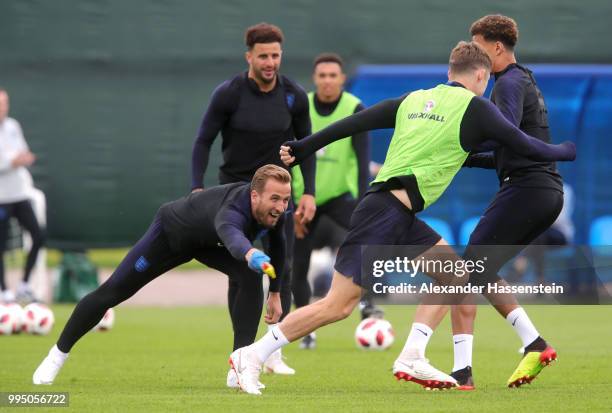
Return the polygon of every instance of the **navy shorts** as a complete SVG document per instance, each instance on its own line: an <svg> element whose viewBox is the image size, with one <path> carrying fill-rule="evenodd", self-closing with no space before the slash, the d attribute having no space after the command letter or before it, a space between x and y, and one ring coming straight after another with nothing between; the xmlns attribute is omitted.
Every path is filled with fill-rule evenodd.
<svg viewBox="0 0 612 413"><path fill-rule="evenodd" d="M496 282L499 278L498 271L511 259L518 255L522 250L550 227L558 217L563 207L563 192L553 188L542 188L520 187L506 184L502 187L495 196L476 226L470 237L469 242L464 254L464 258L475 261L487 257L487 263L485 277L476 277L471 282L476 285L482 285L488 282Z"/></svg>
<svg viewBox="0 0 612 413"><path fill-rule="evenodd" d="M351 216L349 232L337 255L335 266L335 270L347 277L351 277L355 284L362 286L362 247L370 245L399 245L422 246L424 248L414 249L415 257L433 246L441 239L440 235L419 218L393 195L388 191L368 193L359 203Z"/></svg>

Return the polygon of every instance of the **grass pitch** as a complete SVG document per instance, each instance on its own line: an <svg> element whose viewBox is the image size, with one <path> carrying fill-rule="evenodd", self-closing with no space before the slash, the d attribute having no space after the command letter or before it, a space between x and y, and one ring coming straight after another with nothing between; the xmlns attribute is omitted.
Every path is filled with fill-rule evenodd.
<svg viewBox="0 0 612 413"><path fill-rule="evenodd" d="M194 411L287 412L299 411L446 412L452 411L481 412L588 412L611 411L610 399L612 384L612 306L531 306L526 309L541 332L558 350L559 362L544 370L532 385L516 389L507 389L504 384L518 362L520 342L506 322L489 307L480 306L476 326L474 370L477 390L473 392L427 392L413 383L396 382L391 373L391 365L404 343L414 311L413 307L387 306L385 310L396 331L396 341L390 350L383 352L368 352L356 349L352 335L358 322L357 312L347 320L318 330L318 348L313 351L299 350L296 342L284 350L289 365L298 370L294 377L262 376L262 380L268 387L261 397L248 396L225 387L231 341L230 322L225 307L182 308L117 308L115 328L107 333L89 333L76 346L53 387L30 385L33 371L57 338L71 310L72 306L55 306L56 325L52 333L47 337L21 336L0 337L0 392L65 391L70 393L70 410L93 412L159 411L164 412ZM427 355L435 366L448 370L452 367L452 346L448 320L445 320L431 340ZM35 408L37 412L58 409Z"/></svg>

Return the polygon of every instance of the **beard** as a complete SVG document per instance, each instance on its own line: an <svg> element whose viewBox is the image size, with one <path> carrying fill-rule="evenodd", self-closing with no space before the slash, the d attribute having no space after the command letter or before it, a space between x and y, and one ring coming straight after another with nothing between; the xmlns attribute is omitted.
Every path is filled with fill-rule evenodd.
<svg viewBox="0 0 612 413"><path fill-rule="evenodd" d="M257 211L256 216L258 223L263 226L270 229L276 226L277 223L279 218L275 219L270 215L270 211Z"/></svg>
<svg viewBox="0 0 612 413"><path fill-rule="evenodd" d="M258 69L254 70L254 73L258 80L262 82L262 83L269 84L273 82L274 82L278 73L278 69L274 70L274 74L271 78L267 78L263 76L263 71L261 70L256 70Z"/></svg>

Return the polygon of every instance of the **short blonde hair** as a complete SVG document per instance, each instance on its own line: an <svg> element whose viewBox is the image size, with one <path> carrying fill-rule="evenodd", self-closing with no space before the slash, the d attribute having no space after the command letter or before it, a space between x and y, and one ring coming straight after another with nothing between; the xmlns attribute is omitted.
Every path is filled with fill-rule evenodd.
<svg viewBox="0 0 612 413"><path fill-rule="evenodd" d="M449 67L452 74L461 74L466 72L483 68L490 72L492 67L492 61L484 49L474 42L470 42L460 41L451 52L449 60Z"/></svg>
<svg viewBox="0 0 612 413"><path fill-rule="evenodd" d="M279 182L284 183L291 183L291 176L287 170L283 168L276 165L271 164L267 164L259 168L255 173L251 182L251 190L254 190L261 194L263 190L268 179L274 179Z"/></svg>

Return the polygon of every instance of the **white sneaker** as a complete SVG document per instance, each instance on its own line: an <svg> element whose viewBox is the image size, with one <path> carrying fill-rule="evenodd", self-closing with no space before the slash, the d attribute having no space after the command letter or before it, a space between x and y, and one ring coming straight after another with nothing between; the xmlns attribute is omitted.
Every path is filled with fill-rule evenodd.
<svg viewBox="0 0 612 413"><path fill-rule="evenodd" d="M238 378L236 373L231 367L228 372L227 379L226 383L228 388L240 388L240 386L238 382ZM260 390L265 389L265 385L259 381L258 381L257 385Z"/></svg>
<svg viewBox="0 0 612 413"><path fill-rule="evenodd" d="M28 284L22 282L17 288L16 293L16 300L24 304L38 301L33 291Z"/></svg>
<svg viewBox="0 0 612 413"><path fill-rule="evenodd" d="M16 301L16 299L15 295L12 291L7 289L8 290L1 291L0 298L0 302L7 303L12 303Z"/></svg>
<svg viewBox="0 0 612 413"><path fill-rule="evenodd" d="M33 384L38 385L51 385L65 362L68 354L60 353L63 355L58 355L59 350L54 346L33 374Z"/></svg>
<svg viewBox="0 0 612 413"><path fill-rule="evenodd" d="M230 355L229 362L232 369L236 374L237 379L240 389L248 394L261 395L260 389L258 388L259 378L262 368L262 364L250 345L239 349L235 351Z"/></svg>
<svg viewBox="0 0 612 413"><path fill-rule="evenodd" d="M287 365L284 361L282 354L281 349L278 349L270 355L264 364L264 372L269 373L285 375L295 375L295 370Z"/></svg>
<svg viewBox="0 0 612 413"><path fill-rule="evenodd" d="M456 380L452 377L443 372L436 369L430 364L428 359L422 358L409 359L403 360L398 358L394 363L393 368L393 373L397 380L411 381L421 385L427 390L448 389L457 385Z"/></svg>

